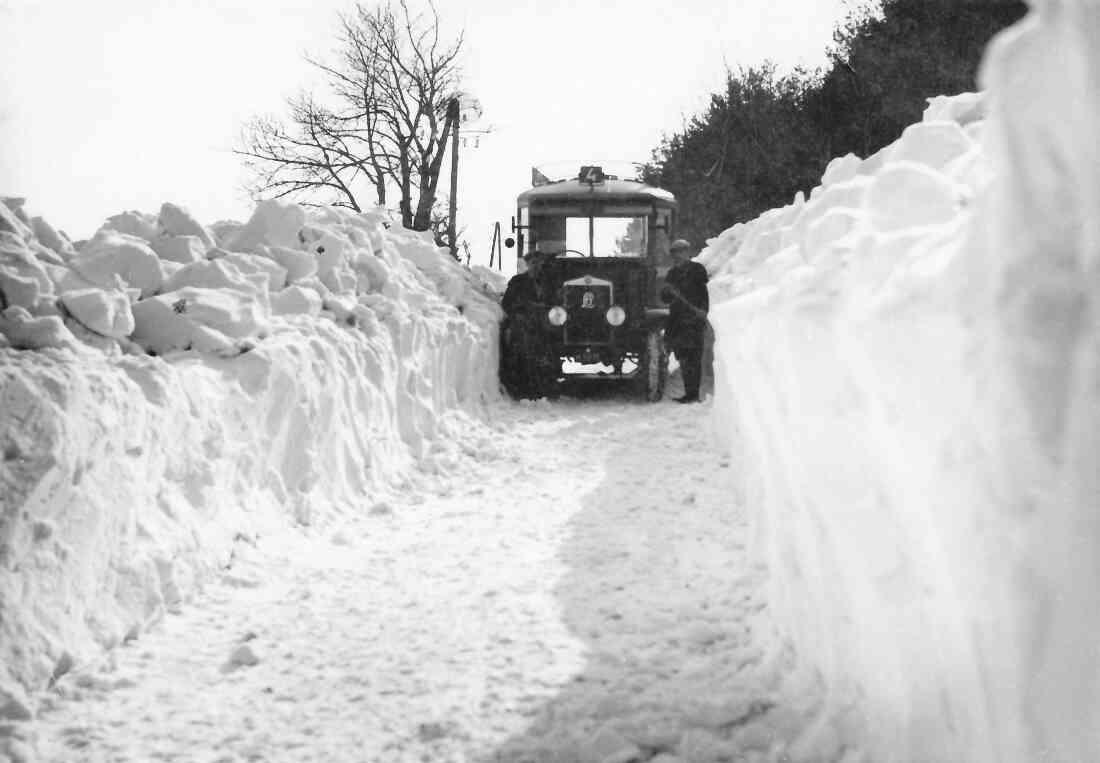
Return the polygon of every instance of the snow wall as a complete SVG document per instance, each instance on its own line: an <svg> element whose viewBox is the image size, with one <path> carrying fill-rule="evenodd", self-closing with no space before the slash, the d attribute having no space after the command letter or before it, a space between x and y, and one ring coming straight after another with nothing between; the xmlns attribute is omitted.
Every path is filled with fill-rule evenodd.
<svg viewBox="0 0 1100 763"><path fill-rule="evenodd" d="M265 201L247 224L218 223L206 228L175 204L164 204L158 216L131 212L111 217L95 237L78 248L41 218L28 216L17 198L0 203L0 617L0 721L29 715L26 690L43 687L53 674L131 636L187 598L208 576L230 564L236 543L297 524L325 526L352 512L364 512L415 465L417 473L454 467L463 453L459 428L499 394L496 378L498 307L479 280L421 234L387 226L384 215L305 210L294 205Z"/></svg>
<svg viewBox="0 0 1100 763"><path fill-rule="evenodd" d="M837 759L856 750L869 761L1050 761L1078 763L1100 759L1100 609L1096 605L1100 571L1100 52L1100 3L1081 0L1034 1L1029 16L990 43L981 71L983 94L931 99L923 120L873 157L835 159L809 197L723 232L699 257L711 271L719 376L717 403L742 444L748 506L756 515L755 552L770 572L771 649L785 649L824 686L829 706L808 730L807 759Z"/></svg>

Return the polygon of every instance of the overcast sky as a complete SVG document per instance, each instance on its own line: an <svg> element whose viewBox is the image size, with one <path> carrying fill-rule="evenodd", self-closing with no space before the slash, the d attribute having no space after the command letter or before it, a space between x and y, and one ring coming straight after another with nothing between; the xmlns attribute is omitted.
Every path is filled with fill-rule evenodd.
<svg viewBox="0 0 1100 763"><path fill-rule="evenodd" d="M308 83L313 76L302 54L323 56L333 49L336 14L353 6L347 0L0 0L0 194L26 196L31 213L41 214L75 238L88 238L106 217L128 208L155 212L164 200L184 204L203 221L248 218L250 205L240 188L244 180L239 160L231 152L243 121L257 113L280 113L283 99ZM798 64L820 66L834 26L852 0L588 0L582 3L540 0L440 0L438 6L449 30L465 29L464 88L479 97L494 132L461 154L460 220L477 262L486 259L493 220L508 224L516 195L528 186L531 164L589 156L645 161L661 137L705 105L708 93L722 86L725 66L752 65L771 58L784 70Z"/></svg>

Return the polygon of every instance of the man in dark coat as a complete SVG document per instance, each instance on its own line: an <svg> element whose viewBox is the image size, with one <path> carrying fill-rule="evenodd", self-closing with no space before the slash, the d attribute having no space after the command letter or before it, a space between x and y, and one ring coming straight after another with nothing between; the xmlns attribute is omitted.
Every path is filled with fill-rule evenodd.
<svg viewBox="0 0 1100 763"><path fill-rule="evenodd" d="M545 394L552 394L551 384L557 375L548 358L544 325L547 307L543 291L545 287L539 283L539 274L548 255L536 252L525 255L526 271L511 278L501 299L501 306L505 314L501 327L501 355L500 378L510 395L517 397L539 397Z"/></svg>
<svg viewBox="0 0 1100 763"><path fill-rule="evenodd" d="M661 293L662 300L669 303L669 314L665 329L665 341L671 352L675 353L682 370L685 392L677 401L683 403L698 402L702 372L702 361L705 333L709 308L708 277L706 269L702 264L691 260L692 248L691 243L680 238L669 247L676 264L667 272L665 285Z"/></svg>
<svg viewBox="0 0 1100 763"><path fill-rule="evenodd" d="M513 276L509 281L501 301L501 306L507 318L513 318L530 311L534 305L539 305L542 301L537 280L545 255L538 253L532 253L525 256L526 270Z"/></svg>

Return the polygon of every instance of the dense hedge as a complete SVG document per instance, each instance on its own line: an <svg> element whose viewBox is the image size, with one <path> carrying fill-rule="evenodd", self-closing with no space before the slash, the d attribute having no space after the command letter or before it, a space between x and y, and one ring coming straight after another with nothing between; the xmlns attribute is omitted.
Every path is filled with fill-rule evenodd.
<svg viewBox="0 0 1100 763"><path fill-rule="evenodd" d="M850 152L866 157L895 140L905 126L919 120L929 96L976 90L976 74L984 47L996 32L1020 19L1028 9L1022 0L885 0L850 13L836 28L828 66L814 71L799 69L782 75L771 62L728 73L725 91L712 94L708 107L688 122L682 132L664 137L648 168L650 179L675 193L681 201L680 233L699 244L739 221L749 220L768 209L789 203L797 191L814 187L830 159Z"/></svg>

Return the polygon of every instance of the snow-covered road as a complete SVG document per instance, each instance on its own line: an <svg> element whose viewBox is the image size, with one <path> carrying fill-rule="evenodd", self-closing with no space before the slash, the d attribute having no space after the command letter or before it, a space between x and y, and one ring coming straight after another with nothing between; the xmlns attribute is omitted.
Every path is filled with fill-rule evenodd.
<svg viewBox="0 0 1100 763"><path fill-rule="evenodd" d="M308 528L241 547L237 560L223 578L139 640L118 649L97 669L66 676L50 694L38 725L40 757L46 761L492 761L767 760L786 749L782 737L803 724L796 709L775 705L784 661L755 648L751 630L760 610L759 579L747 567L745 515L734 495L732 462L710 426L711 406L644 405L614 399L495 406L489 426L471 425L459 473L421 473L390 495L367 504L355 522Z"/></svg>

